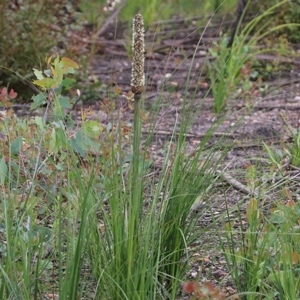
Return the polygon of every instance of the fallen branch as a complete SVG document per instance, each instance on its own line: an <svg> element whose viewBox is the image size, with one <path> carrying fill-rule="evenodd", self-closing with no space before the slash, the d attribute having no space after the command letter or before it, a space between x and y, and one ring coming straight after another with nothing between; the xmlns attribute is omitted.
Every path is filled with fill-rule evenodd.
<svg viewBox="0 0 300 300"><path fill-rule="evenodd" d="M252 195L253 196L258 197L259 193L255 190L253 191L250 189L245 185L235 179L229 175L221 171L217 170L217 172L221 177L223 180L227 182L236 189L248 195Z"/></svg>

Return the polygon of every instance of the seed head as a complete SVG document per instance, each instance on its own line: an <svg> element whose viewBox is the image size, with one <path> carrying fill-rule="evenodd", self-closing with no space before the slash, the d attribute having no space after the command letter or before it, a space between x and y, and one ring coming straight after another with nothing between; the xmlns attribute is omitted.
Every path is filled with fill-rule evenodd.
<svg viewBox="0 0 300 300"><path fill-rule="evenodd" d="M141 14L136 14L133 20L133 36L132 45L133 53L132 70L131 87L131 91L135 94L141 94L144 89L145 80L144 69L144 27L143 18Z"/></svg>

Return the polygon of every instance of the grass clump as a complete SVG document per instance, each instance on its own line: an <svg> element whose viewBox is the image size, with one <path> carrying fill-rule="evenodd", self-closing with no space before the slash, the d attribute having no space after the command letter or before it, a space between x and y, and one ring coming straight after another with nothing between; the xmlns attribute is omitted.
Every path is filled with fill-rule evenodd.
<svg viewBox="0 0 300 300"><path fill-rule="evenodd" d="M103 219L102 229L99 229L98 220L94 218L90 223L93 227L92 242L90 246L91 261L94 261L93 270L99 285L98 296L102 298L124 299L175 299L179 285L184 277L188 260L188 246L200 236L202 231L196 230L198 216L191 217L191 210L197 198L204 194L212 177L213 170L207 170L213 157L209 157L202 167L197 163L202 152L201 148L188 160L184 154L187 146L184 136L186 123L182 123L180 133L178 137L174 134L172 141L176 147L168 149L161 171L158 175L152 176L147 161L148 149L152 134L150 131L145 143L141 148L140 132L141 128L140 113L144 76L142 50L142 42L139 36L143 35L134 29L132 90L134 103L134 138L132 160L129 166L124 168L125 163L124 158L114 143L110 149L111 157L105 163L102 174L105 187L105 196L108 200L108 207L103 203L99 202L96 208L100 213ZM118 128L117 135L114 139L121 143L121 128ZM96 192L95 197L99 199L104 196ZM134 23L140 20L140 15L136 15Z"/></svg>
<svg viewBox="0 0 300 300"><path fill-rule="evenodd" d="M211 88L214 100L214 107L217 114L223 112L226 107L227 100L233 97L241 97L246 98L249 106L251 106L251 98L257 97L262 92L266 92L261 88L262 78L265 74L260 74L255 70L254 66L258 64L257 59L258 55L267 53L290 59L293 53L286 45L283 47L272 42L273 37L284 29L291 28L298 28L300 23L288 23L271 25L272 17L280 9L286 6L289 1L282 1L275 4L264 11L260 15L256 15L251 21L247 22L240 34L236 35L230 48L228 48L228 43L226 38L221 38L221 43L210 50L211 54L216 59L211 63L209 63L209 75L211 83ZM239 32L242 22L238 24L237 32ZM249 3L242 15L244 15L249 5Z"/></svg>
<svg viewBox="0 0 300 300"><path fill-rule="evenodd" d="M152 163L149 157L149 148L154 133L151 127L144 142L141 136L141 122L143 114L144 62L142 16L137 14L135 21L133 78L131 87L134 104L134 122L133 135L117 120L113 119L107 127L94 120L86 120L86 113L82 111L82 123L76 127L68 110L72 109L71 100L63 94L75 82L71 77L79 65L67 57L51 57L46 60L48 67L44 72L34 68L36 79L33 83L42 90L33 99L31 108L43 111L44 115L31 120L19 120L9 109L3 115L0 165L2 201L1 212L4 243L2 249L0 276L1 285L0 296L4 299L39 299L45 295L62 299L76 299L86 293L106 299L175 299L185 275L189 256L189 246L204 232L196 230L198 218L202 215L191 212L197 198L203 198L214 177L213 173L219 159L210 151L200 165L199 160L213 131L212 129L192 155L187 156L188 149L185 135L189 122L182 122L179 134L174 131L161 170L150 169ZM2 105L9 107L11 98L16 97L15 93L7 90L3 93ZM131 147L124 149L125 134L132 138ZM89 287L87 276L96 288ZM86 276L83 271L85 267L91 272ZM182 115L183 120L189 117Z"/></svg>
<svg viewBox="0 0 300 300"><path fill-rule="evenodd" d="M231 275L236 285L241 299L299 299L299 268L297 268L300 259L299 244L299 234L296 221L299 217L299 204L291 200L285 204L278 204L269 216L265 215L259 207L259 203L257 199L252 199L247 203L246 216L247 222L246 229L244 224L234 228L232 223L228 222L225 226L226 234L225 238L221 239L225 256L228 266L232 270ZM244 219L241 213L240 225Z"/></svg>

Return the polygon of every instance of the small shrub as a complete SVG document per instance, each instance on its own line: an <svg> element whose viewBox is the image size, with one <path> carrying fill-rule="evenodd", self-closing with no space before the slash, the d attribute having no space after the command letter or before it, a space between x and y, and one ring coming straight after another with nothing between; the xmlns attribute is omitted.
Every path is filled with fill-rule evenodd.
<svg viewBox="0 0 300 300"><path fill-rule="evenodd" d="M82 55L82 45L78 48L78 37L76 40L76 35L80 35L83 30L83 26L76 23L77 14L76 9L77 7L74 1L62 0L47 1L39 0L35 1L31 0L17 1L4 0L0 2L0 12L1 16L0 21L0 45L0 86L5 86L9 83L18 91L23 89L22 97L24 97L24 84L29 85L28 83L32 76L32 67L40 68L46 56L52 52L57 52L57 54L67 54L76 59L79 55Z"/></svg>

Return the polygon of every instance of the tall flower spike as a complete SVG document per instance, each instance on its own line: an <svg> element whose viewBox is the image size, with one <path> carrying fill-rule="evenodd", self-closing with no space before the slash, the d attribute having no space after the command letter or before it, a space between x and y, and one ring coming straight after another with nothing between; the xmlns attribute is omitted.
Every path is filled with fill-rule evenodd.
<svg viewBox="0 0 300 300"><path fill-rule="evenodd" d="M141 14L136 14L133 20L133 38L132 42L133 56L132 68L131 89L132 93L137 94L141 94L144 89L145 80L144 69L144 27L143 18Z"/></svg>

